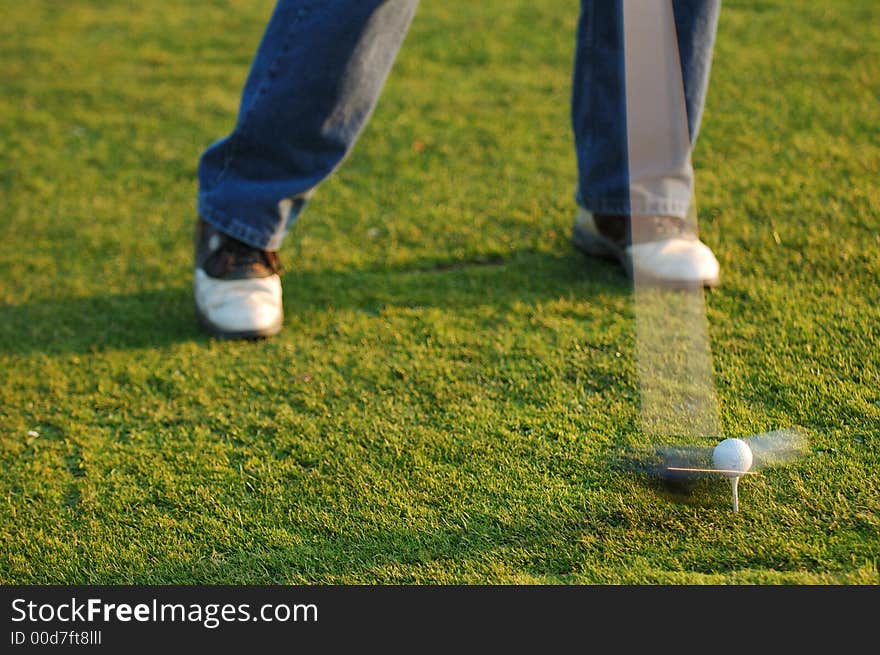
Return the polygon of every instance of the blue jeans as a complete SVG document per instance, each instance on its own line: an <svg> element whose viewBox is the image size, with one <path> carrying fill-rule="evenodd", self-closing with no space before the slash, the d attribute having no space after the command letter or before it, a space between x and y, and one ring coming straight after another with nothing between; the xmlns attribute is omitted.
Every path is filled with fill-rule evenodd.
<svg viewBox="0 0 880 655"><path fill-rule="evenodd" d="M237 123L232 133L209 146L200 159L198 209L200 216L220 230L255 247L276 251L312 192L345 159L370 116L418 5L418 0L279 0L261 41L244 88ZM721 0L582 0L577 35L571 112L578 169L577 202L592 212L624 215L657 214L686 216L694 189L690 157L702 113Z"/></svg>

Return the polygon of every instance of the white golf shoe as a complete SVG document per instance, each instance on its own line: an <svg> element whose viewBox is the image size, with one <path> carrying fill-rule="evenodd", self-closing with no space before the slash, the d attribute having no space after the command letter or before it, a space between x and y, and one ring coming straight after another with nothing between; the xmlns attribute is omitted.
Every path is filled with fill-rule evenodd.
<svg viewBox="0 0 880 655"><path fill-rule="evenodd" d="M249 339L272 336L280 331L283 321L282 295L279 260L276 252L260 250L220 232L200 218L196 226L195 249L194 298L197 317L204 328L215 336L232 339Z"/></svg>
<svg viewBox="0 0 880 655"><path fill-rule="evenodd" d="M680 218L664 216L632 217L598 214L579 208L573 230L573 244L588 255L617 259L631 278L643 282L672 287L716 287L719 282L720 266L711 249L698 239L695 226Z"/></svg>

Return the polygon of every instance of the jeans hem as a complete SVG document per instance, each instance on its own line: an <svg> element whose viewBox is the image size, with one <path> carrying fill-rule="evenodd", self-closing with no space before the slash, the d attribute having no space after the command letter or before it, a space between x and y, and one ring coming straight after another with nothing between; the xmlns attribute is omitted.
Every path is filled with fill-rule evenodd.
<svg viewBox="0 0 880 655"><path fill-rule="evenodd" d="M211 206L206 199L199 197L198 212L200 217L221 232L256 248L269 251L275 251L279 250L288 231L287 227L280 231L275 231L270 234L260 230L255 229L242 220L232 218Z"/></svg>

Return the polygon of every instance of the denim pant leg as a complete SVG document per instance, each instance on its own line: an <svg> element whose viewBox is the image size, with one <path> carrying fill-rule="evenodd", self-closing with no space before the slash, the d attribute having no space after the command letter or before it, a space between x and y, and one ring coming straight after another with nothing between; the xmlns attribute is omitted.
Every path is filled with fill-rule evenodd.
<svg viewBox="0 0 880 655"><path fill-rule="evenodd" d="M693 172L691 155L702 115L721 0L582 0L577 34L572 101L572 118L578 167L577 202L592 212L629 215L658 214L686 217L693 193Z"/></svg>
<svg viewBox="0 0 880 655"><path fill-rule="evenodd" d="M237 124L231 134L211 145L200 158L198 208L201 217L220 230L255 247L276 251L311 191L339 165L351 149L371 113L417 7L418 0L279 0L263 36L244 88Z"/></svg>

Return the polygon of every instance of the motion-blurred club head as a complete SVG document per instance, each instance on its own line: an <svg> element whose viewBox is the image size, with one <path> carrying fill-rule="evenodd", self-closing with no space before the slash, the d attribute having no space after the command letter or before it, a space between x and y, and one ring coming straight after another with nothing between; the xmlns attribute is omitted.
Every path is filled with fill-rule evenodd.
<svg viewBox="0 0 880 655"><path fill-rule="evenodd" d="M785 429L753 435L742 439L727 439L714 446L653 445L645 449L626 454L624 460L630 469L658 482L671 494L686 497L707 480L727 477L732 486L734 511L738 511L738 483L741 477L755 474L764 469L788 464L807 454L809 445L805 433L797 429Z"/></svg>

